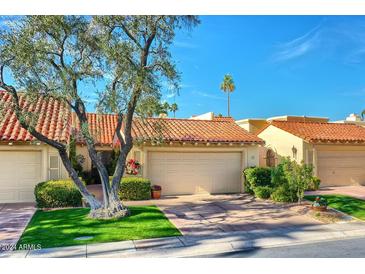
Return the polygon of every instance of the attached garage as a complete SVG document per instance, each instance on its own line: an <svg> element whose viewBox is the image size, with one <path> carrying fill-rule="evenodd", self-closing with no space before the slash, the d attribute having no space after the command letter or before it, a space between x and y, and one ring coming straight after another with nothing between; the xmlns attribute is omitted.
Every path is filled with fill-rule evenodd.
<svg viewBox="0 0 365 274"><path fill-rule="evenodd" d="M34 192L34 188L37 183L50 179L59 179L68 177L56 150L50 146L40 142L21 126L13 110L12 103L12 97L8 92L0 91L0 105L4 107L0 124L0 203L31 202L35 202ZM71 132L68 126L71 116L71 112L66 104L52 98L43 98L41 95L37 100L31 104L27 104L25 94L20 92L19 97L20 105L24 106L24 111L34 112L38 114L38 122L35 128L39 129L40 133L52 140L64 143L65 144L69 141Z"/></svg>
<svg viewBox="0 0 365 274"><path fill-rule="evenodd" d="M314 173L321 181L320 187L335 186L358 185L365 185L365 127L349 123L338 123L311 121L306 116L302 122L294 121L282 121L274 120L269 123L270 124L257 135L266 142L266 146L275 152L279 156L288 156L298 162L302 162L313 165L314 169Z"/></svg>
<svg viewBox="0 0 365 274"><path fill-rule="evenodd" d="M231 117L221 117L217 118L213 116L211 119L161 119L151 118L141 121L136 119L133 124L132 133L134 139L143 140L135 144L128 157L142 163L142 176L150 179L151 183L162 187L162 195L211 194L240 193L243 189L243 179L242 172L246 167L259 166L259 147L264 144L261 139L238 126ZM159 129L163 128L162 133Z"/></svg>
<svg viewBox="0 0 365 274"><path fill-rule="evenodd" d="M42 176L41 167L41 151L0 151L0 203L25 202L34 202L34 186L41 181Z"/></svg>
<svg viewBox="0 0 365 274"><path fill-rule="evenodd" d="M348 151L318 151L317 155L317 159L318 175L321 180L321 186L337 186L354 185L365 184L365 151Z"/></svg>
<svg viewBox="0 0 365 274"><path fill-rule="evenodd" d="M242 183L242 161L243 153L237 152L150 152L148 155L148 171L149 177L154 184L161 185L165 195L186 194L219 193L236 193L241 191Z"/></svg>

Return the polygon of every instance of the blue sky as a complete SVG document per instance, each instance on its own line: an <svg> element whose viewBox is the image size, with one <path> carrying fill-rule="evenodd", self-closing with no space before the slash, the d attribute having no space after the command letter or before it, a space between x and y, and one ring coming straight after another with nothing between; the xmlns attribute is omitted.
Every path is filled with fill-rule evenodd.
<svg viewBox="0 0 365 274"><path fill-rule="evenodd" d="M180 106L176 116L182 118L211 111L225 115L227 111L227 97L219 88L224 75L229 72L233 77L237 88L231 97L231 114L235 119L267 117L282 115L291 115L324 116L334 120L344 119L349 113L360 113L365 107L365 16L202 16L200 25L191 32L180 31L177 35L171 51L182 75L180 95L174 96L165 91L163 99L171 103L175 101ZM94 99L91 98L89 107L91 111ZM2 18L0 22L8 20L10 18Z"/></svg>
<svg viewBox="0 0 365 274"><path fill-rule="evenodd" d="M345 16L202 16L200 25L190 33L182 32L177 35L172 51L182 75L180 96L173 98L163 97L170 102L176 101L180 108L176 117L188 117L192 115L211 111L225 115L227 111L226 95L219 89L224 73L230 73L236 82L236 89L232 96L231 113L235 119L266 117L289 114L300 115L326 116L333 120L343 119L350 113L360 113L365 107L365 17Z"/></svg>

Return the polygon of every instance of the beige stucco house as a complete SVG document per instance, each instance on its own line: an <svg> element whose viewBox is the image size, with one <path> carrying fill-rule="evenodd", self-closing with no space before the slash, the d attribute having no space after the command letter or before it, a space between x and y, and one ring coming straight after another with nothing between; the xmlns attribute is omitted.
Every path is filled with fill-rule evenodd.
<svg viewBox="0 0 365 274"><path fill-rule="evenodd" d="M268 123L256 132L257 136L265 141L265 148L260 153L260 165L264 166L277 164L281 156L288 156L299 162L304 162L308 164L313 164L315 173L321 180L321 186L336 186L365 184L365 128L349 123L330 123L327 118L313 117L287 116L277 117L265 120Z"/></svg>
<svg viewBox="0 0 365 274"><path fill-rule="evenodd" d="M67 178L68 177L57 151L50 146L38 141L25 130L20 125L13 111L9 109L6 113L2 113L0 125L0 203L7 202L30 202L34 201L34 186L39 182L51 179ZM47 100L39 99L33 104L27 104L23 96L20 96L20 103L27 111L39 113L39 121L37 128L42 134L50 138L59 142L68 143L70 135L70 131L68 124L71 118L70 111L62 104L58 101L53 99ZM9 94L0 91L0 101L1 105L5 106L11 102L11 98Z"/></svg>
<svg viewBox="0 0 365 274"><path fill-rule="evenodd" d="M153 184L161 185L164 195L212 193L230 193L241 192L243 184L242 170L250 166L258 166L258 154L259 148L264 142L256 136L240 128L232 119L214 118L208 120L198 119L168 119L150 118L143 121L136 118L132 129L135 145L130 155L141 162L143 168L142 172L144 177L150 178Z"/></svg>
<svg viewBox="0 0 365 274"><path fill-rule="evenodd" d="M242 191L242 170L249 166L257 166L259 162L259 147L263 145L263 141L255 135L246 131L237 125L232 118L208 116L192 119L149 118L143 120L136 118L133 123L132 133L134 140L134 146L127 158L139 161L142 167L140 175L151 179L152 183L161 185L164 195L209 193L230 193ZM57 151L50 146L38 141L20 126L12 110L8 110L2 117L0 124L0 203L9 202L34 202L34 188L37 183L51 179L60 179L68 177ZM69 108L53 98L45 99L40 97L36 103L30 104L21 95L21 103L27 111L39 113L37 128L40 132L49 138L66 144L70 142L71 137L77 140L76 154L84 156L83 167L86 171L93 168L83 141L79 134L80 128ZM96 141L96 148L101 158L107 162L112 152L118 145L114 136L117 120L116 115L88 113L89 128ZM0 104L9 104L11 99L8 93L0 92Z"/></svg>

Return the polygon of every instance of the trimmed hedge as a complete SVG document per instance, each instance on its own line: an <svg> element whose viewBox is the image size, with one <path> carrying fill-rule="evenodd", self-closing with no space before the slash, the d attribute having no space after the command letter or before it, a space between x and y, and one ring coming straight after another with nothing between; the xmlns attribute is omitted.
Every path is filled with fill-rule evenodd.
<svg viewBox="0 0 365 274"><path fill-rule="evenodd" d="M271 195L274 190L274 189L269 186L259 186L254 188L254 192L255 196L261 199L269 199Z"/></svg>
<svg viewBox="0 0 365 274"><path fill-rule="evenodd" d="M284 184L276 188L271 195L271 199L276 202L281 202L288 203L295 202L298 200L295 193L292 191L290 189L288 185Z"/></svg>
<svg viewBox="0 0 365 274"><path fill-rule="evenodd" d="M73 180L50 180L52 181L47 181L37 184L34 191L36 202L38 208L48 208L71 207L80 207L82 204L82 198L81 194L74 184Z"/></svg>
<svg viewBox="0 0 365 274"><path fill-rule="evenodd" d="M121 200L147 200L151 199L151 184L150 180L146 178L136 177L123 177L121 183L119 192L119 196Z"/></svg>
<svg viewBox="0 0 365 274"><path fill-rule="evenodd" d="M244 174L246 179L246 181L244 185L245 187L245 192L251 193L252 194L254 193L254 189L259 186L271 186L271 168L259 167L252 167L244 170Z"/></svg>

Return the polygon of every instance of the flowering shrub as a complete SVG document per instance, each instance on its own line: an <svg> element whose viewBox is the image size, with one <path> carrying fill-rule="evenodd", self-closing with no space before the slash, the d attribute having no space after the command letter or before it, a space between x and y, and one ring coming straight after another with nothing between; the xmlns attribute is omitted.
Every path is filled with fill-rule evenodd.
<svg viewBox="0 0 365 274"><path fill-rule="evenodd" d="M126 167L126 174L133 175L138 175L140 172L141 166L139 162L134 159L131 159L127 162Z"/></svg>
<svg viewBox="0 0 365 274"><path fill-rule="evenodd" d="M327 200L325 198L317 196L312 204L313 207L318 207L323 206L323 207L327 206Z"/></svg>

